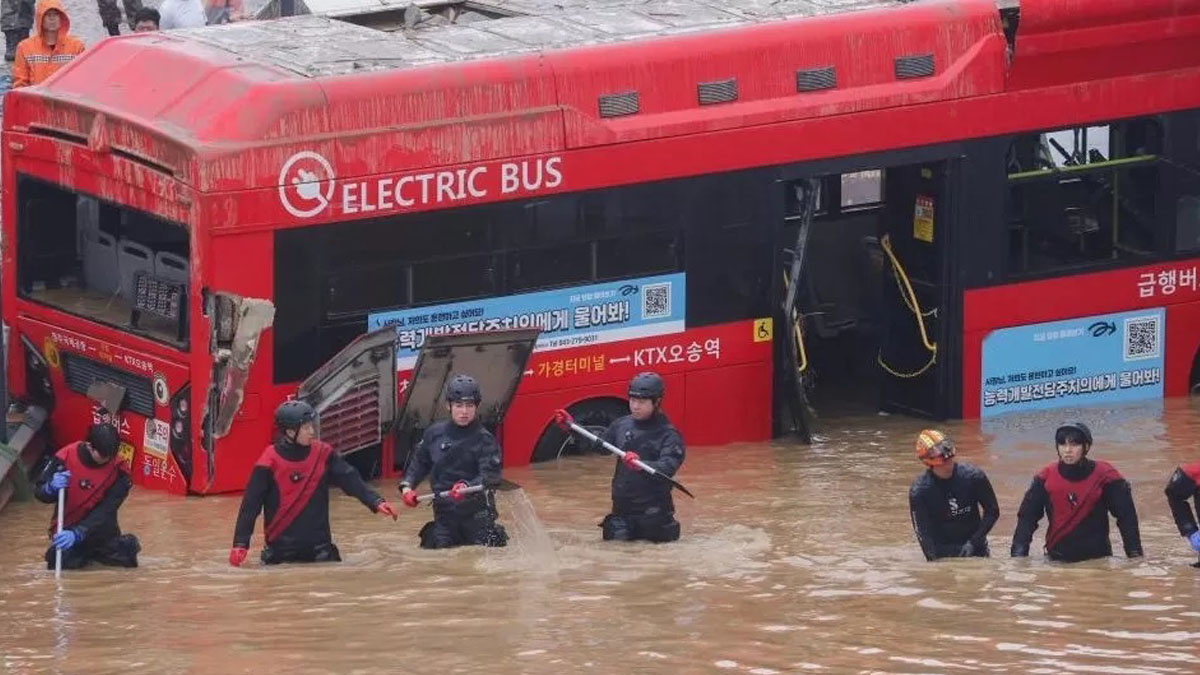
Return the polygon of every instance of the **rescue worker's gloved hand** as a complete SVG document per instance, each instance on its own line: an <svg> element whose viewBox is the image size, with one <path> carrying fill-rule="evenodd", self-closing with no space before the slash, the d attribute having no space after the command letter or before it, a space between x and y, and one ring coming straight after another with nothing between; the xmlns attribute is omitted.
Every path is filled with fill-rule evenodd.
<svg viewBox="0 0 1200 675"><path fill-rule="evenodd" d="M574 421L573 417L564 409L559 409L554 412L554 421L557 426L564 430L569 430L571 425Z"/></svg>
<svg viewBox="0 0 1200 675"><path fill-rule="evenodd" d="M622 458L623 463L631 470L639 470L635 463L641 459L636 452L630 451L626 451L624 456Z"/></svg>
<svg viewBox="0 0 1200 675"><path fill-rule="evenodd" d="M53 474L48 486L51 491L56 492L64 488L68 487L70 478L70 471L61 471Z"/></svg>
<svg viewBox="0 0 1200 675"><path fill-rule="evenodd" d="M411 508L419 506L418 496L416 492L405 487L402 491L402 500L405 505Z"/></svg>
<svg viewBox="0 0 1200 675"><path fill-rule="evenodd" d="M386 516L390 516L394 520L398 520L398 514L390 504L385 500L381 500L376 506L375 512L380 513Z"/></svg>
<svg viewBox="0 0 1200 675"><path fill-rule="evenodd" d="M959 557L970 557L974 555L975 551L975 546L972 542L968 541L961 546L959 553Z"/></svg>
<svg viewBox="0 0 1200 675"><path fill-rule="evenodd" d="M230 549L229 562L231 566L238 567L244 562L248 554L248 549L244 547L238 547L236 546Z"/></svg>
<svg viewBox="0 0 1200 675"><path fill-rule="evenodd" d="M464 481L457 481L451 488L449 492L449 497L456 502L461 502L465 497L462 491L466 489L469 485Z"/></svg>
<svg viewBox="0 0 1200 675"><path fill-rule="evenodd" d="M66 550L70 549L78 543L81 539L74 530L66 529L54 535L52 542L55 548L62 550Z"/></svg>
<svg viewBox="0 0 1200 675"><path fill-rule="evenodd" d="M230 551L229 561L232 566L238 567L244 562L248 555L248 548L245 547L235 546Z"/></svg>
<svg viewBox="0 0 1200 675"><path fill-rule="evenodd" d="M1200 552L1200 530L1197 530L1189 535L1187 539L1188 539L1189 544L1195 552Z"/></svg>

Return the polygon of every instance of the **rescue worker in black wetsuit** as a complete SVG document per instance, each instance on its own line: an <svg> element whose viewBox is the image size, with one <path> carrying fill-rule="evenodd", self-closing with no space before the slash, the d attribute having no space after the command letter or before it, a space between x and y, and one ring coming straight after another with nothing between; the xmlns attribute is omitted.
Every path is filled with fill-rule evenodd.
<svg viewBox="0 0 1200 675"><path fill-rule="evenodd" d="M264 512L265 546L261 554L262 564L275 564L287 562L337 562L341 560L338 548L332 542L329 520L329 485L337 485L347 494L356 498L373 512L397 518L397 513L387 501L368 487L356 470L327 444L316 439L314 425L315 411L308 403L292 399L280 405L275 412L275 422L280 432L279 442L266 448L251 472L239 511L229 560L231 565L240 566L247 556L254 525L260 511Z"/></svg>
<svg viewBox="0 0 1200 675"><path fill-rule="evenodd" d="M999 509L995 493L986 474L974 465L955 462L955 444L939 430L924 430L918 435L915 446L917 457L929 468L914 480L909 495L912 524L919 544L927 560L951 557L989 557L987 535L998 520Z"/></svg>
<svg viewBox="0 0 1200 675"><path fill-rule="evenodd" d="M450 491L450 496L434 498L433 504L434 518L419 531L420 546L429 550L467 545L504 547L509 539L504 527L496 523L498 516L492 489L500 483L501 451L494 437L478 420L478 407L482 399L478 383L467 375L455 375L447 384L445 396L451 419L435 423L426 429L399 486L404 503L412 508L418 505L418 494L412 489L428 476L434 493ZM480 485L489 488L481 492L462 494L459 490Z"/></svg>
<svg viewBox="0 0 1200 675"><path fill-rule="evenodd" d="M632 378L628 391L630 414L615 420L600 438L626 452L625 456L617 460L612 482L612 511L600 523L603 539L623 541L643 540L658 543L676 541L680 535L680 525L675 519L671 484L639 470L632 462L639 460L668 477L673 477L685 459L684 440L659 408L666 389L663 380L657 373L643 372Z"/></svg>
<svg viewBox="0 0 1200 675"><path fill-rule="evenodd" d="M115 459L119 444L118 430L110 424L100 423L90 426L86 441L73 443L59 449L44 469L35 485L35 495L41 502L56 503L59 488L66 488L63 531L57 533L57 507L52 519L49 533L52 543L45 553L45 560L49 569L54 569L57 548L63 550L62 565L64 569L82 568L93 562L110 566L134 568L138 566L137 555L141 549L137 536L122 533L118 523L118 511L133 486L125 463Z"/></svg>
<svg viewBox="0 0 1200 675"><path fill-rule="evenodd" d="M1165 492L1171 512L1180 534L1186 539L1193 550L1200 553L1200 528L1189 500L1195 500L1197 505L1197 513L1200 513L1200 460L1177 468L1170 477Z"/></svg>
<svg viewBox="0 0 1200 675"><path fill-rule="evenodd" d="M1109 512L1115 515L1127 558L1137 558L1143 555L1137 516L1130 485L1113 466L1104 461L1088 459L1087 455L1093 443L1091 430L1082 422L1072 422L1058 428L1054 436L1060 461L1045 466L1034 478L1021 503L1011 549L1012 557L1028 557L1032 537L1044 513L1048 519L1045 548L1049 559L1064 562L1075 562L1111 556L1113 552L1109 538Z"/></svg>

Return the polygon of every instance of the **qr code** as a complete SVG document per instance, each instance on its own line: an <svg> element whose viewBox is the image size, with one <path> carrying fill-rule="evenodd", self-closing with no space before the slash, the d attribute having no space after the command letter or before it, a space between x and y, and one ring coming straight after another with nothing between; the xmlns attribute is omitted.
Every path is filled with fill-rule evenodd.
<svg viewBox="0 0 1200 675"><path fill-rule="evenodd" d="M1160 354L1159 336L1160 332L1159 316L1130 317L1124 321L1124 361L1158 358Z"/></svg>
<svg viewBox="0 0 1200 675"><path fill-rule="evenodd" d="M643 285L642 302L642 319L649 319L668 318L671 314L671 283L666 283Z"/></svg>

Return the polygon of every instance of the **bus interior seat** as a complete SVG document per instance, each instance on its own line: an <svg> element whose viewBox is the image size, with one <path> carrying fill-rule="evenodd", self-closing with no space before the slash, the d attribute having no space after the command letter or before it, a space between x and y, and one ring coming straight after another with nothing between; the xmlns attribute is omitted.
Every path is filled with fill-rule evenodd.
<svg viewBox="0 0 1200 675"><path fill-rule="evenodd" d="M96 228L85 233L84 245L83 268L84 284L87 289L103 295L111 295L120 292L122 284L118 260L118 246L115 238Z"/></svg>
<svg viewBox="0 0 1200 675"><path fill-rule="evenodd" d="M189 273L187 258L165 251L158 251L154 257L154 276L187 286Z"/></svg>
<svg viewBox="0 0 1200 675"><path fill-rule="evenodd" d="M151 249L134 241L126 239L120 239L117 245L121 295L128 301L132 303L135 295L135 275L140 272L154 273L154 255Z"/></svg>

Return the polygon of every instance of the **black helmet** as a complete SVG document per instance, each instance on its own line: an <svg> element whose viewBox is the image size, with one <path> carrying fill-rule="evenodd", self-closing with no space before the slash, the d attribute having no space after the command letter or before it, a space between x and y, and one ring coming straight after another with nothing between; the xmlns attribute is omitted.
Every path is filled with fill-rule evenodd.
<svg viewBox="0 0 1200 675"><path fill-rule="evenodd" d="M304 401L296 400L289 400L278 406L275 412L275 425L282 430L296 430L306 423L315 421L316 413L313 407Z"/></svg>
<svg viewBox="0 0 1200 675"><path fill-rule="evenodd" d="M97 423L90 426L87 436L87 443L104 458L109 459L116 455L119 444L118 430L112 424L104 423Z"/></svg>
<svg viewBox="0 0 1200 675"><path fill-rule="evenodd" d="M628 391L629 398L654 399L659 399L663 397L665 390L664 380L658 374L651 372L644 372L638 374L631 380Z"/></svg>
<svg viewBox="0 0 1200 675"><path fill-rule="evenodd" d="M477 381L472 377L465 375L456 375L451 378L446 387L445 394L447 402L472 402L478 405L482 400L481 392Z"/></svg>
<svg viewBox="0 0 1200 675"><path fill-rule="evenodd" d="M1057 446L1065 443L1069 440L1081 441L1082 445L1089 448L1093 443L1093 439L1092 434L1087 425L1081 422L1070 422L1062 425L1055 431L1055 442Z"/></svg>

